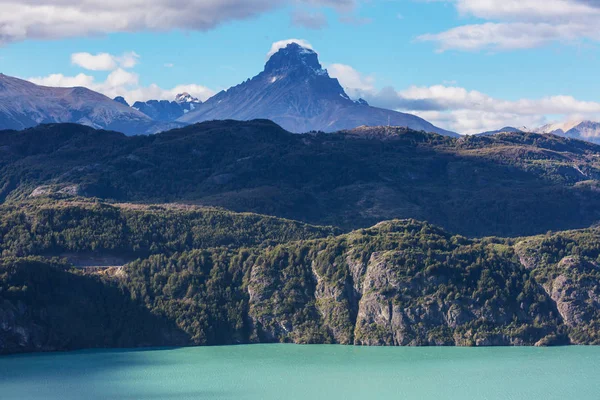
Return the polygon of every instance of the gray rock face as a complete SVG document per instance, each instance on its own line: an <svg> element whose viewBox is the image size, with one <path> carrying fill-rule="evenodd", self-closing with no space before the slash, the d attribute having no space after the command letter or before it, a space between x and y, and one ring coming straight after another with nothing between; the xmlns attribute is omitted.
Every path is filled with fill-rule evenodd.
<svg viewBox="0 0 600 400"><path fill-rule="evenodd" d="M600 267L593 262L583 259L578 256L567 256L559 260L555 260L555 264L544 260L544 256L534 242L523 241L515 246L521 263L527 270L531 270L535 274L539 274L538 281L539 285L551 299L564 325L570 328L569 341L574 344L589 344L590 340L596 340L598 329L598 318L600 318L600 287L596 278L600 273ZM555 343L564 344L564 338L552 336L542 341L537 345L544 345ZM552 273L546 273L549 268Z"/></svg>
<svg viewBox="0 0 600 400"><path fill-rule="evenodd" d="M585 277L587 270L598 270L597 266L588 262L584 262L576 257L564 257L557 266L565 272L559 275L552 281L545 286L548 293L555 302L558 310L565 324L570 327L575 328L586 325L599 313L600 307L600 288L595 281Z"/></svg>
<svg viewBox="0 0 600 400"><path fill-rule="evenodd" d="M315 52L292 43L272 56L266 64L264 71L246 82L219 93L182 117L177 121L185 123L194 123L212 120L233 119L237 120L270 119L291 132L300 133L311 131L321 131L330 132L346 129L350 129L363 125L375 126L384 125L402 126L446 135L457 136L453 133L439 128L416 116L369 106L365 101L355 101L349 98L337 80L330 77L328 73L321 65Z"/></svg>
<svg viewBox="0 0 600 400"><path fill-rule="evenodd" d="M43 330L40 326L31 323L27 315L28 311L26 306L21 302L14 304L5 300L0 303L0 338L3 343L0 343L0 353L5 349L26 349L29 351L44 351L43 341L45 335Z"/></svg>
<svg viewBox="0 0 600 400"><path fill-rule="evenodd" d="M404 259L402 252L377 253L371 255L364 279L363 290L356 322L355 335L355 345L385 345L404 346L427 345L453 345L458 343L450 342L446 339L437 338L435 332L442 330L454 330L476 319L483 318L499 319L487 314L484 309L472 310L462 301L452 302L441 302L433 295L423 295L429 285L436 285L432 282L418 282L403 275L402 265L397 262ZM420 298L420 301L406 303L401 297L411 297Z"/></svg>
<svg viewBox="0 0 600 400"><path fill-rule="evenodd" d="M506 262L496 272L457 269L451 270L429 270L426 266L431 264L430 256L415 249L384 249L374 244L366 254L363 249L367 238L359 235L343 243L344 250L332 259L339 247L320 247L318 252L299 252L302 256L278 248L278 263L268 265L259 260L252 267L249 285L249 316L252 320L257 340L305 343L309 342L383 346L461 345L469 346L532 345L538 342L551 343L552 339L546 338L558 316L550 305L536 331L531 329L544 303L553 303L542 287L533 281L523 282L522 277L528 271L517 264ZM505 294L509 286L513 292L524 293L519 299ZM560 308L560 293L556 298L559 312L572 312L569 308ZM487 294L479 288L478 282L488 285ZM584 321L586 316L576 317L574 326Z"/></svg>
<svg viewBox="0 0 600 400"><path fill-rule="evenodd" d="M114 130L129 134L142 134L155 133L173 127L180 126L179 124L169 125L160 125L144 114L131 108L119 101L114 101L103 95L82 87L68 88L59 88L39 86L30 82L0 74L0 129L12 129L19 130L46 123L59 123L63 122L78 123L100 129Z"/></svg>
<svg viewBox="0 0 600 400"><path fill-rule="evenodd" d="M118 96L114 98L114 102L115 101L124 105L128 107L129 107L129 103L125 100L125 98L121 96Z"/></svg>

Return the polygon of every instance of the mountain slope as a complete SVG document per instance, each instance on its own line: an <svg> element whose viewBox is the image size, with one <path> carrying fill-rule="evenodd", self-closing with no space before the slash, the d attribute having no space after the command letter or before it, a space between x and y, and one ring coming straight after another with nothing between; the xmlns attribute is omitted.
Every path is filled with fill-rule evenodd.
<svg viewBox="0 0 600 400"><path fill-rule="evenodd" d="M161 100L151 100L144 102L137 102L131 107L145 114L156 121L171 122L176 120L189 112L194 110L203 103L186 92L181 94L177 95L175 101Z"/></svg>
<svg viewBox="0 0 600 400"><path fill-rule="evenodd" d="M179 122L192 123L213 120L233 119L238 120L267 119L272 120L291 132L300 133L311 131L323 131L330 132L346 129L350 129L363 125L375 126L382 125L400 126L452 136L456 134L436 127L424 120L413 115L372 107L362 101L354 101L349 98L337 80L330 78L327 71L321 65L315 52L293 43L275 53L266 63L264 71L246 82L219 93L192 111L180 118Z"/></svg>
<svg viewBox="0 0 600 400"><path fill-rule="evenodd" d="M250 122L222 121L208 122L150 136L129 137L113 132L99 131L77 125L46 125L20 132L0 132L0 200L10 202L28 198L59 197L95 197L119 201L152 202L182 202L223 207L234 211L249 211L348 229L370 226L380 221L397 218L415 218L428 221L464 235L520 236L558 230L587 227L600 220L600 168L597 163L600 147L589 143L547 135L524 133L504 133L487 137L463 137L458 139L397 128L364 128L333 134L298 135L287 132L272 122L259 120Z"/></svg>
<svg viewBox="0 0 600 400"><path fill-rule="evenodd" d="M504 133L517 132L521 133L526 131L526 129L525 128L521 128L521 129L513 127L508 126L497 130L491 131L482 132L474 135L475 136L487 136L494 135L500 133Z"/></svg>
<svg viewBox="0 0 600 400"><path fill-rule="evenodd" d="M600 143L600 122L576 120L578 121L570 121L545 125L535 130L536 133L548 133L571 138L589 141L596 143Z"/></svg>
<svg viewBox="0 0 600 400"><path fill-rule="evenodd" d="M27 81L0 74L0 129L23 129L46 123L71 122L98 128L120 131L129 134L138 134L153 133L175 127L178 124L157 124L149 117L117 101L112 100L101 94L82 87L70 88L59 88L39 86Z"/></svg>

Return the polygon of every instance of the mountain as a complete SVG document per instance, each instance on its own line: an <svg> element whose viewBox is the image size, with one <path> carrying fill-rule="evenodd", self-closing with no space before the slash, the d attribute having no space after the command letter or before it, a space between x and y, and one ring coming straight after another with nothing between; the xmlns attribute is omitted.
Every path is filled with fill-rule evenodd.
<svg viewBox="0 0 600 400"><path fill-rule="evenodd" d="M331 132L365 125L372 126L388 125L405 127L452 136L457 134L438 128L416 116L369 106L364 100L352 101L336 79L331 78L326 70L322 68L316 53L295 43L291 43L270 57L263 72L241 84L219 93L182 117L177 121L190 124L204 121L232 119L237 120L268 119L277 123L287 130L296 133L315 131Z"/></svg>
<svg viewBox="0 0 600 400"><path fill-rule="evenodd" d="M0 207L0 294L0 354L97 348L275 343L418 346L600 345L600 273L597 263L600 230L591 229L515 239L492 238L469 239L416 220L396 220L340 235L329 228L316 227L270 217L179 205L106 204L79 200L75 202L32 201ZM110 259L107 265L96 262Z"/></svg>
<svg viewBox="0 0 600 400"><path fill-rule="evenodd" d="M202 104L202 102L196 98L193 97L188 93L177 94L175 101L159 100L152 100L144 102L136 102L132 107L148 116L156 121L169 122L176 120L189 112L194 110Z"/></svg>
<svg viewBox="0 0 600 400"><path fill-rule="evenodd" d="M130 106L128 102L126 101L124 97L120 96L118 96L114 98L114 102L115 101L124 105L128 107Z"/></svg>
<svg viewBox="0 0 600 400"><path fill-rule="evenodd" d="M487 136L494 135L500 133L504 133L517 132L522 133L527 131L527 129L523 127L524 128L517 128L508 126L497 130L484 132L473 135L476 136Z"/></svg>
<svg viewBox="0 0 600 400"><path fill-rule="evenodd" d="M97 198L120 202L170 202L222 207L229 210L255 212L322 225L333 225L348 229L365 228L383 220L413 218L427 221L466 236L525 236L549 231L588 227L600 220L600 168L595 161L600 154L600 146L557 136L526 133L509 133L491 136L454 138L400 128L364 127L339 133L298 135L286 131L271 121L211 121L154 135L133 137L71 124L45 125L19 132L5 131L0 133L0 201L10 203L32 198Z"/></svg>
<svg viewBox="0 0 600 400"><path fill-rule="evenodd" d="M127 106L121 102L112 100L101 94L82 87L68 88L59 88L39 86L24 80L0 74L0 129L24 129L40 124L66 122L76 123L102 129L116 130L129 134L143 134L154 133L179 126L178 124L158 124L144 114Z"/></svg>
<svg viewBox="0 0 600 400"><path fill-rule="evenodd" d="M596 143L600 143L600 122L580 120L576 120L545 125L535 130L536 133L548 133L571 138L584 140Z"/></svg>
<svg viewBox="0 0 600 400"><path fill-rule="evenodd" d="M462 346L600 344L600 228L600 186L599 145L548 134L510 132L489 136L455 138L390 126L364 127L333 133L291 134L267 119L250 121L211 121L153 135L129 137L123 134L75 124L40 125L23 131L0 131L0 354L97 348L274 343L333 343L357 345Z"/></svg>

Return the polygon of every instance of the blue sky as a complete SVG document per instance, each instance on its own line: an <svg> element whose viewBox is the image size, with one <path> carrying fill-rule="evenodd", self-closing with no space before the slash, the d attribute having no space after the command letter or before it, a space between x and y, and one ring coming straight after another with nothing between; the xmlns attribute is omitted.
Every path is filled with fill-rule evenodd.
<svg viewBox="0 0 600 400"><path fill-rule="evenodd" d="M237 0L223 0L229 7L212 10L214 1L192 0L193 7L181 12L160 0L134 0L152 10L142 20L113 0L93 18L93 0L73 1L73 5L84 17L69 19L67 10L62 8L66 0L56 4L51 0L26 0L28 10L17 9L10 17L0 17L0 72L49 85L63 86L84 85L112 96L121 94L132 100L174 96L176 91L185 89L203 98L255 75L261 70L273 42L291 38L304 39L319 53L321 61L352 95L365 97L373 104L419 114L442 127L468 133L510 125L534 127L551 121L578 118L600 119L600 42L600 30L595 22L600 15L600 4L594 0L483 0L393 1L325 0L285 1L251 0L233 11ZM54 7L55 24L35 25L35 7ZM410 109L414 99L431 101L431 109ZM89 54L88 62L75 62L71 55L79 53ZM99 72L96 56L103 53L106 57Z"/></svg>

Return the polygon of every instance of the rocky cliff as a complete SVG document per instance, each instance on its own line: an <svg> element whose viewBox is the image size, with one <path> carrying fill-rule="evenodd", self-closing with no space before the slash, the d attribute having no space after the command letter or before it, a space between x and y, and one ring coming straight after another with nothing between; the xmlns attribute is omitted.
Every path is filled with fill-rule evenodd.
<svg viewBox="0 0 600 400"><path fill-rule="evenodd" d="M168 256L157 254L119 268L98 269L85 272L61 269L36 259L35 263L6 259L0 272L0 346L2 352L62 350L85 347L106 347L160 345L204 345L269 342L410 346L448 345L465 346L600 344L600 269L597 263L600 252L600 231L593 229L521 239L466 239L428 224L408 220L381 223L374 227L335 237L285 243L267 247L193 250Z"/></svg>

